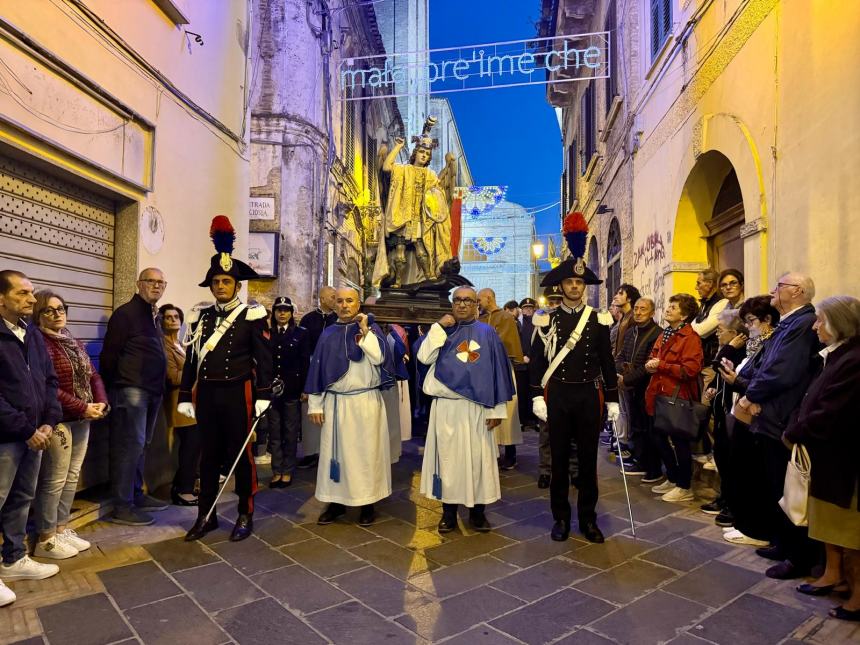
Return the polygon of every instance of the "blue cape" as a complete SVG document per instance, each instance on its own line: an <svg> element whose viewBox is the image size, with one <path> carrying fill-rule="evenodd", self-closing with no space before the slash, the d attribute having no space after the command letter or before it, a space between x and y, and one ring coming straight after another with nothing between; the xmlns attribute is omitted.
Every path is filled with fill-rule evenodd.
<svg viewBox="0 0 860 645"><path fill-rule="evenodd" d="M484 323L476 321L471 323L460 324L445 329L448 337L439 352L435 365L435 377L447 387L457 394L484 407L494 407L500 403L510 401L515 393L511 370L511 365L505 347L494 328ZM480 347L472 351L467 350L472 341Z"/></svg>
<svg viewBox="0 0 860 645"><path fill-rule="evenodd" d="M407 353L407 349L399 335L396 332L390 331L388 337L391 341L390 347L392 348L395 377L398 380L408 380L409 376L407 368L404 359Z"/></svg>
<svg viewBox="0 0 860 645"><path fill-rule="evenodd" d="M359 346L356 338L359 333L358 323L338 323L325 328L312 355L304 392L308 394L321 394L345 375L348 370L350 361L359 362L365 354ZM380 389L389 389L394 383L395 366L392 352L379 325L372 323L369 330L380 340L384 358L381 366L381 381Z"/></svg>

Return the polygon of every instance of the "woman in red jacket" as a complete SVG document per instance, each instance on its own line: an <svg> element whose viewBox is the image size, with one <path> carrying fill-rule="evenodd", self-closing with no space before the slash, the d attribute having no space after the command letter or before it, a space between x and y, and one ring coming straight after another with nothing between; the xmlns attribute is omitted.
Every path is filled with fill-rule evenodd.
<svg viewBox="0 0 860 645"><path fill-rule="evenodd" d="M34 553L37 557L60 559L72 557L91 546L89 542L81 538L67 525L88 443L90 422L104 417L107 409L107 398L104 386L85 349L66 328L68 307L62 297L45 289L35 294L34 319L44 337L46 346L59 380L58 396L63 412L63 422L55 427L49 446L43 454L37 490L33 505L35 525L39 534Z"/></svg>
<svg viewBox="0 0 860 645"><path fill-rule="evenodd" d="M694 318L698 310L697 302L692 295L682 293L671 296L664 314L664 320L667 326L654 344L650 358L645 365L646 370L652 374L646 393L646 410L652 421L655 413L655 400L658 395L673 396L677 388L679 398L698 401L700 397L699 376L703 367L703 351L700 337L688 323ZM691 489L692 467L691 439L676 435L669 436L653 428L653 421L652 426L666 471L667 481L651 488L653 492L661 494L664 501L675 502L693 501L695 497Z"/></svg>

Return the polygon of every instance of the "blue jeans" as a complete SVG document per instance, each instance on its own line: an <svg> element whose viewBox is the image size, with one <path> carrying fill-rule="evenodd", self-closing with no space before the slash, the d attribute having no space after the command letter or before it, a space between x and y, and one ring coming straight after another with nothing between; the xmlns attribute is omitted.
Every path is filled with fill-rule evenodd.
<svg viewBox="0 0 860 645"><path fill-rule="evenodd" d="M145 449L151 442L163 395L150 393L140 388L127 387L111 390L109 394L111 408L110 419L110 465L109 469L111 493L116 508L130 507L136 498L143 494L143 480Z"/></svg>
<svg viewBox="0 0 860 645"><path fill-rule="evenodd" d="M55 530L59 525L66 525L69 519L82 465L87 449L90 426L90 420L82 420L74 422L58 424L52 435L50 445L43 455L36 498L33 504L34 521L36 530L41 534Z"/></svg>
<svg viewBox="0 0 860 645"><path fill-rule="evenodd" d="M0 443L0 522L4 535L2 550L2 557L5 564L13 564L26 555L25 541L27 517L35 492L42 455L41 451L30 450L24 442Z"/></svg>

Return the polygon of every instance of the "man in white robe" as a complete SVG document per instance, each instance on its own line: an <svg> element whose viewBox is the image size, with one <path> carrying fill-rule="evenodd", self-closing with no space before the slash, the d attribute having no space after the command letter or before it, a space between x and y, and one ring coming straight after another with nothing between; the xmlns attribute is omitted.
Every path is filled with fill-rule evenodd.
<svg viewBox="0 0 860 645"><path fill-rule="evenodd" d="M444 513L438 525L439 533L451 532L457 525L457 505L462 504L470 508L470 524L475 531L485 532L491 529L484 512L485 505L500 499L499 475L496 460L496 442L493 430L507 415L507 404L514 396L514 387L505 347L492 327L477 321L477 295L471 287L459 287L453 294L452 314L447 314L431 327L419 346L417 354L418 361L429 366L423 387L424 392L433 398L425 447L420 489L425 496L442 500Z"/></svg>
<svg viewBox="0 0 860 645"><path fill-rule="evenodd" d="M324 330L313 356L305 390L309 396L308 411L310 420L321 427L320 454L315 495L319 500L330 504L317 520L320 525L330 524L346 512L345 506L360 506L359 526L370 526L375 518L373 503L392 494L388 427L385 409L380 389L393 385L393 361L382 331L363 314L359 313L360 303L358 294L353 288L338 289L336 309L338 322Z"/></svg>

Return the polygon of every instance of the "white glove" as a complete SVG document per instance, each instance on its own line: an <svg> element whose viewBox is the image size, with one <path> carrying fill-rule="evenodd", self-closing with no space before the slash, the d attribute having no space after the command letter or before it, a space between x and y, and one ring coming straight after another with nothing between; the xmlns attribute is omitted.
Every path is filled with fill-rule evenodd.
<svg viewBox="0 0 860 645"><path fill-rule="evenodd" d="M542 396L538 396L533 398L533 412L536 417L543 422L547 422L547 408L545 400Z"/></svg>
<svg viewBox="0 0 860 645"><path fill-rule="evenodd" d="M268 400L257 400L255 403L255 416L260 417L269 407L271 402Z"/></svg>
<svg viewBox="0 0 860 645"><path fill-rule="evenodd" d="M195 420L195 409L193 403L187 402L183 402L178 404L177 409L178 413Z"/></svg>
<svg viewBox="0 0 860 645"><path fill-rule="evenodd" d="M620 410L619 403L615 402L606 402L607 410L607 417L610 422L616 422L620 415Z"/></svg>

